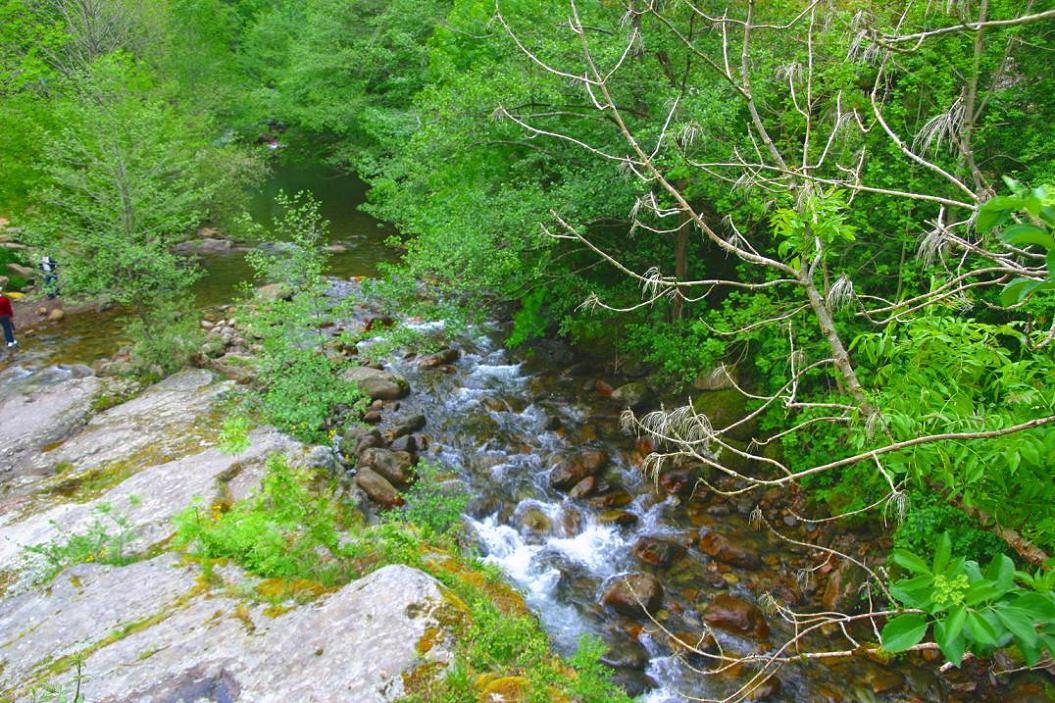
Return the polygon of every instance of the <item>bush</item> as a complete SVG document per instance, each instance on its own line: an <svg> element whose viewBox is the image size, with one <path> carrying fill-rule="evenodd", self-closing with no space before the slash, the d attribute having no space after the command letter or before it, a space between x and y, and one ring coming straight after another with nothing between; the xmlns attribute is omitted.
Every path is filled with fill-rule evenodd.
<svg viewBox="0 0 1055 703"><path fill-rule="evenodd" d="M417 480L411 488L404 493L405 505L401 510L391 512L393 516L402 521L410 523L420 528L426 536L435 537L447 535L461 524L462 517L470 498L461 485L449 480L449 474L445 476L442 468L423 459L416 468Z"/></svg>

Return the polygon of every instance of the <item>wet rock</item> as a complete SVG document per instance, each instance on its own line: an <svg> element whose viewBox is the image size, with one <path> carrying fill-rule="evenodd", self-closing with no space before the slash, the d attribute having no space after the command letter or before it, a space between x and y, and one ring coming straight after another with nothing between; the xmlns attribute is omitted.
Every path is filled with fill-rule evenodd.
<svg viewBox="0 0 1055 703"><path fill-rule="evenodd" d="M594 491L597 486L597 479L593 476L587 476L572 487L568 494L570 498L578 500L585 497Z"/></svg>
<svg viewBox="0 0 1055 703"><path fill-rule="evenodd" d="M851 562L843 560L838 566L829 573L822 597L822 602L826 611L834 612L850 612L860 599L860 588L867 579L865 571Z"/></svg>
<svg viewBox="0 0 1055 703"><path fill-rule="evenodd" d="M634 409L638 409L648 404L652 399L652 394L648 386L643 382L638 381L625 384L615 389L611 394L611 399L622 406Z"/></svg>
<svg viewBox="0 0 1055 703"><path fill-rule="evenodd" d="M693 470L689 468L670 468L662 471L659 477L659 485L663 491L669 495L673 495L686 496L692 493L696 485L698 478L697 473Z"/></svg>
<svg viewBox="0 0 1055 703"><path fill-rule="evenodd" d="M752 635L758 639L764 639L768 634L769 629L761 610L755 605L736 596L726 593L720 593L708 604L703 613L704 620L713 627L741 635Z"/></svg>
<svg viewBox="0 0 1055 703"><path fill-rule="evenodd" d="M375 369L368 367L354 367L344 372L343 377L346 381L354 382L369 398L384 400L394 400L404 397L409 391L409 385L405 378L397 374Z"/></svg>
<svg viewBox="0 0 1055 703"><path fill-rule="evenodd" d="M645 616L646 610L651 613L656 611L661 603L663 592L658 579L648 573L631 573L615 577L607 587L602 597L602 604L623 615L636 618Z"/></svg>
<svg viewBox="0 0 1055 703"><path fill-rule="evenodd" d="M700 550L720 562L747 569L760 569L761 561L755 550L749 546L737 544L721 533L703 529L698 544Z"/></svg>
<svg viewBox="0 0 1055 703"><path fill-rule="evenodd" d="M403 504L403 500L393 485L381 475L366 467L360 467L356 475L356 483L367 495L374 502L385 507L395 507Z"/></svg>
<svg viewBox="0 0 1055 703"><path fill-rule="evenodd" d="M586 477L597 474L607 465L609 458L607 451L600 449L586 449L573 456L561 461L550 473L550 485L555 488L563 490L569 489Z"/></svg>
<svg viewBox="0 0 1055 703"><path fill-rule="evenodd" d="M419 367L425 369L431 369L452 363L459 358L460 354L456 349L449 348L442 351L422 358L418 363Z"/></svg>
<svg viewBox="0 0 1055 703"><path fill-rule="evenodd" d="M521 534L530 539L532 543L540 543L545 535L549 534L552 528L552 522L547 514L542 510L534 505L518 513L517 520L519 525Z"/></svg>
<svg viewBox="0 0 1055 703"><path fill-rule="evenodd" d="M618 488L608 491L602 495L594 496L587 501L591 506L599 510L611 509L624 507L632 502L633 498L629 492L622 488ZM603 486L598 488L603 491Z"/></svg>
<svg viewBox="0 0 1055 703"><path fill-rule="evenodd" d="M393 451L385 448L368 448L359 457L359 467L368 467L396 486L405 486L412 482L413 476L411 469L416 462L414 456L408 452Z"/></svg>
<svg viewBox="0 0 1055 703"><path fill-rule="evenodd" d="M408 435L423 429L426 425L426 419L424 415L420 414L416 414L399 422L392 428L390 436L393 439Z"/></svg>
<svg viewBox="0 0 1055 703"><path fill-rule="evenodd" d="M655 537L643 536L634 545L632 549L634 556L641 561L653 567L664 568L668 566L673 562L685 555L686 551L685 547L675 542Z"/></svg>
<svg viewBox="0 0 1055 703"><path fill-rule="evenodd" d="M723 429L734 424L749 414L747 407L747 398L735 389L701 392L693 402L693 406L696 411L707 416L712 426L716 429ZM757 422L753 420L739 424L728 432L728 436L741 441L747 441L751 440L757 427Z"/></svg>
<svg viewBox="0 0 1055 703"><path fill-rule="evenodd" d="M372 425L376 425L381 423L383 419L382 415L380 411L369 411L363 415L362 420L365 423Z"/></svg>
<svg viewBox="0 0 1055 703"><path fill-rule="evenodd" d="M48 313L47 317L48 321L54 322L63 320L65 316L65 311L61 308L54 308Z"/></svg>
<svg viewBox="0 0 1055 703"><path fill-rule="evenodd" d="M423 448L419 443L418 439L418 435L411 434L407 434L394 439L390 446L394 451L414 453Z"/></svg>
<svg viewBox="0 0 1055 703"><path fill-rule="evenodd" d="M617 641L609 643L606 653L601 657L601 661L612 668L623 669L643 670L648 665L650 658L646 649L641 643L634 639L627 639L621 638Z"/></svg>
<svg viewBox="0 0 1055 703"><path fill-rule="evenodd" d="M635 699L658 687L658 683L649 675L641 671L623 668L625 669L619 669L612 675L611 679L614 684L627 693L628 696Z"/></svg>
<svg viewBox="0 0 1055 703"><path fill-rule="evenodd" d="M252 358L246 354L228 353L217 359L209 359L206 366L210 369L240 384L245 385L252 383L256 378L257 373Z"/></svg>
<svg viewBox="0 0 1055 703"><path fill-rule="evenodd" d="M369 448L374 447L379 447L383 445L383 440L380 433L377 429L363 425L354 425L346 429L341 439L341 446L346 451L354 452L357 455Z"/></svg>
<svg viewBox="0 0 1055 703"><path fill-rule="evenodd" d="M781 684L779 679L772 676L756 686L749 694L746 700L761 702L769 700L778 695L781 690Z"/></svg>
<svg viewBox="0 0 1055 703"><path fill-rule="evenodd" d="M479 401L482 406L489 411L494 412L504 412L508 409L505 402L497 398L490 396L482 396Z"/></svg>
<svg viewBox="0 0 1055 703"><path fill-rule="evenodd" d="M623 510L612 510L601 513L598 517L599 522L603 524L613 524L620 527L627 527L635 525L639 519L637 515L631 512Z"/></svg>
<svg viewBox="0 0 1055 703"><path fill-rule="evenodd" d="M597 392L603 396L607 397L611 397L615 389L613 386L604 380L599 379L594 382L594 387Z"/></svg>
<svg viewBox="0 0 1055 703"><path fill-rule="evenodd" d="M583 513L573 506L566 503L562 508L560 516L561 531L564 537L573 537L579 535L582 531L584 520Z"/></svg>

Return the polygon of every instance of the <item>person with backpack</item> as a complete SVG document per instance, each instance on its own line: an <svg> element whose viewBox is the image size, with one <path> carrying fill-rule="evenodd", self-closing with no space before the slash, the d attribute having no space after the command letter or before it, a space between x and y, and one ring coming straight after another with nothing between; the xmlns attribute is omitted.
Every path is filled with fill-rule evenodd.
<svg viewBox="0 0 1055 703"><path fill-rule="evenodd" d="M7 348L12 349L17 346L17 342L14 336L14 314L11 301L3 292L3 288L0 288L0 328L2 328Z"/></svg>

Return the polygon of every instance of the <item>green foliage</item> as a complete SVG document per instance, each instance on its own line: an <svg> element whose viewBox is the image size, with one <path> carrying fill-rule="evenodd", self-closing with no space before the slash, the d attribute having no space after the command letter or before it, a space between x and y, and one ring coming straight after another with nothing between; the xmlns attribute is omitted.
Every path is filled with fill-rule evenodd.
<svg viewBox="0 0 1055 703"><path fill-rule="evenodd" d="M983 571L976 561L953 555L951 538L946 533L938 542L932 562L928 563L913 553L899 550L892 555L893 561L912 575L892 584L891 591L895 599L905 607L917 611L899 615L888 622L881 633L883 648L891 652L905 651L922 641L932 624L934 638L946 658L958 667L967 651L985 658L996 649L1013 645L1027 665L1037 664L1043 652L1055 654L1055 571L1038 571L1032 574L1016 570L1013 561L1005 555L997 554Z"/></svg>
<svg viewBox="0 0 1055 703"><path fill-rule="evenodd" d="M141 376L149 380L158 380L187 366L198 351L203 337L197 314L191 310L185 301L157 300L151 307L140 310L140 315L130 320L125 331L132 343L131 358L134 370Z"/></svg>
<svg viewBox="0 0 1055 703"><path fill-rule="evenodd" d="M135 560L135 556L128 553L127 547L137 536L134 528L125 516L117 512L106 503L95 507L91 523L85 531L63 536L54 542L28 546L24 551L26 561L35 572L35 583L45 585L65 569L73 565L83 563L98 563L114 565L125 565ZM65 532L57 523L51 523L58 531Z"/></svg>
<svg viewBox="0 0 1055 703"><path fill-rule="evenodd" d="M250 417L240 412L235 412L227 415L224 420L218 440L219 448L226 454L237 455L250 447L249 433L253 426Z"/></svg>
<svg viewBox="0 0 1055 703"><path fill-rule="evenodd" d="M920 555L926 558L931 558L943 534L948 534L952 542L953 552L979 562L1006 548L1006 544L990 531L981 528L962 510L951 505L932 493L912 493L904 522L898 526L893 535L895 549Z"/></svg>
<svg viewBox="0 0 1055 703"><path fill-rule="evenodd" d="M261 411L268 422L307 441L324 441L339 422L337 415L348 415L364 407L365 399L356 386L342 377L344 362L331 356L327 347L328 340L323 326L335 316L324 293L327 285L322 275L327 260L323 248L327 224L319 212L319 204L307 192L294 196L278 195L282 213L269 234L259 225L252 228L260 239L270 239L271 251L252 252L247 258L261 282L281 284L290 292L289 298L258 299L247 304L245 314L247 329L261 340L262 351L255 358L263 384L259 399Z"/></svg>
<svg viewBox="0 0 1055 703"><path fill-rule="evenodd" d="M268 578L307 579L329 586L347 582L355 572L351 560L355 552L341 541L339 529L349 516L348 509L326 490L318 491L311 486L314 479L308 472L291 468L282 456L275 455L268 460L266 473L260 491L225 511L221 504L192 506L178 515L176 545L190 547L198 557L204 559L230 558L252 573Z"/></svg>
<svg viewBox="0 0 1055 703"><path fill-rule="evenodd" d="M780 256L797 261L808 259L815 251L818 239L828 252L832 244L854 241L856 228L848 222L845 212L847 206L845 196L840 190L826 192L809 193L797 206L778 209L771 218L771 223L780 242L776 250ZM793 262L792 268L799 268Z"/></svg>
<svg viewBox="0 0 1055 703"><path fill-rule="evenodd" d="M1009 177L1007 182L1014 195L993 197L980 208L976 226L980 234L987 234L995 228L1003 226L1019 212L1031 222L1016 222L1003 228L999 236L1000 241L1017 248L1037 247L1043 251L1046 259L1047 275L1045 279L1017 277L1005 286L1000 297L1004 305L1014 305L1023 302L1032 295L1055 289L1055 239L1052 235L1052 230L1055 226L1055 195L1050 194L1051 186L1041 186L1031 191Z"/></svg>
<svg viewBox="0 0 1055 703"><path fill-rule="evenodd" d="M452 476L441 467L424 459L419 461L415 469L416 481L403 495L406 504L400 509L391 513L396 519L413 524L418 527L426 538L438 538L455 533L462 523L462 517L471 498L461 484L452 480Z"/></svg>

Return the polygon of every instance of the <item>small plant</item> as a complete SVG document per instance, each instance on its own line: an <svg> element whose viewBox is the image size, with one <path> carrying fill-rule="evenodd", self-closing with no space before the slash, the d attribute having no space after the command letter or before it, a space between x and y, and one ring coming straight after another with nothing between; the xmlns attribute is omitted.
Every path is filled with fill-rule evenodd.
<svg viewBox="0 0 1055 703"><path fill-rule="evenodd" d="M344 506L327 491L313 492L310 474L290 467L283 457L276 455L269 459L265 478L258 493L226 510L222 504L192 506L177 516L177 545L191 547L201 559L230 558L254 574L269 578L313 580L328 586L344 583L352 577L354 570L350 560L357 553L340 540L340 525L345 516Z"/></svg>
<svg viewBox="0 0 1055 703"><path fill-rule="evenodd" d="M892 584L891 593L909 612L891 619L881 631L882 648L890 652L903 652L920 643L932 625L934 639L949 662L958 666L968 651L985 658L995 650L1014 645L1028 666L1036 665L1044 652L1055 655L1055 571L1044 570L1031 574L1016 570L1013 560L1002 554L996 555L983 571L975 561L952 556L952 542L947 532L939 542L933 561L929 564L918 556L907 551L894 551L892 560L913 575Z"/></svg>
<svg viewBox="0 0 1055 703"><path fill-rule="evenodd" d="M244 451L250 447L249 433L252 428L252 421L247 415L240 413L234 413L227 416L224 421L221 430L218 443L220 450L226 454L235 455Z"/></svg>
<svg viewBox="0 0 1055 703"><path fill-rule="evenodd" d="M116 512L107 503L96 507L92 523L85 532L71 535L54 542L26 547L25 552L27 559L40 565L40 570L35 579L37 584L48 583L66 568L76 564L94 562L113 565L125 565L135 560L134 556L127 553L127 547L136 537L135 530L126 517ZM56 523L51 524L58 530L63 529Z"/></svg>
<svg viewBox="0 0 1055 703"><path fill-rule="evenodd" d="M413 524L420 528L426 536L438 537L447 535L459 526L470 497L459 484L449 481L442 468L426 460L421 460L416 468L417 480L411 488L404 493L405 504L403 509L389 513L399 520Z"/></svg>

